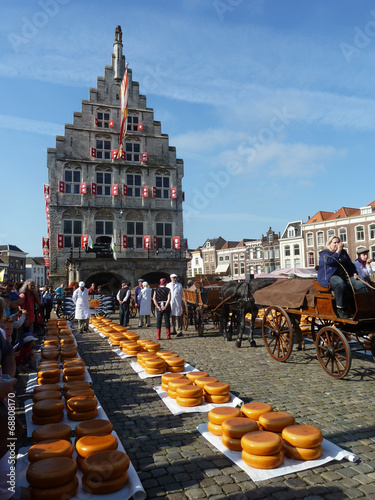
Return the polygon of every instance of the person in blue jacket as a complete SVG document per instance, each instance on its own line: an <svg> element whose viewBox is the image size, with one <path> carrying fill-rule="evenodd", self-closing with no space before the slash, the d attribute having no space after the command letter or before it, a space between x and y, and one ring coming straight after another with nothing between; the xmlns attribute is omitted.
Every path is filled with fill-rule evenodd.
<svg viewBox="0 0 375 500"><path fill-rule="evenodd" d="M343 319L348 319L351 317L346 310L348 303L351 292L368 292L366 284L360 281L355 267L348 254L343 248L344 246L339 237L333 236L328 240L326 249L320 252L319 261L319 266L317 279L320 285L328 288L329 284L334 292L338 316Z"/></svg>

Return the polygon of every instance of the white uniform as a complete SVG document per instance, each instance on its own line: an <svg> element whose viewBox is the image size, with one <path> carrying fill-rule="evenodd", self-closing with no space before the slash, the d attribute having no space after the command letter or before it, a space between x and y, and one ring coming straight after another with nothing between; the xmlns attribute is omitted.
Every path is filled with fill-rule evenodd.
<svg viewBox="0 0 375 500"><path fill-rule="evenodd" d="M171 309L171 315L174 316L181 316L182 312L181 307L183 288L181 284L182 283L174 282L176 283L171 282L167 284L167 286L171 291L171 299L170 303Z"/></svg>
<svg viewBox="0 0 375 500"><path fill-rule="evenodd" d="M150 316L151 312L151 303L152 291L150 288L144 287L139 293L137 298L140 305L139 314L141 316Z"/></svg>
<svg viewBox="0 0 375 500"><path fill-rule="evenodd" d="M83 292L79 287L74 292L72 298L75 305L75 319L81 320L84 319L90 319L91 315L88 299L88 289L84 288Z"/></svg>

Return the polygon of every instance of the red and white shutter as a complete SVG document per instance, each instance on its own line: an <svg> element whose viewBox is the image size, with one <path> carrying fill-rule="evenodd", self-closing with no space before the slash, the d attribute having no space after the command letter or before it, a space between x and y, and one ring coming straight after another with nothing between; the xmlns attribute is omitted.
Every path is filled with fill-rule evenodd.
<svg viewBox="0 0 375 500"><path fill-rule="evenodd" d="M157 196L157 188L153 186L152 189L152 197L156 198Z"/></svg>
<svg viewBox="0 0 375 500"><path fill-rule="evenodd" d="M148 197L148 186L143 186L142 189L142 197Z"/></svg>
<svg viewBox="0 0 375 500"><path fill-rule="evenodd" d="M141 131L143 130L143 124L141 121L138 125L138 130Z"/></svg>
<svg viewBox="0 0 375 500"><path fill-rule="evenodd" d="M128 192L128 188L127 185L123 185L123 195L126 196L127 196Z"/></svg>
<svg viewBox="0 0 375 500"><path fill-rule="evenodd" d="M113 150L111 150L111 157L112 159L116 159L117 157L117 150L115 149Z"/></svg>
<svg viewBox="0 0 375 500"><path fill-rule="evenodd" d="M95 148L91 147L90 150L90 156L94 158L98 157L97 156L97 150Z"/></svg>
<svg viewBox="0 0 375 500"><path fill-rule="evenodd" d="M49 249L49 238L47 237L42 237L42 248L43 250L48 249Z"/></svg>
<svg viewBox="0 0 375 500"><path fill-rule="evenodd" d="M157 249L157 236L153 236L153 249Z"/></svg>
<svg viewBox="0 0 375 500"><path fill-rule="evenodd" d="M141 155L141 162L147 162L147 152L142 152Z"/></svg>
<svg viewBox="0 0 375 500"><path fill-rule="evenodd" d="M87 184L86 182L82 182L80 185L80 193L82 194L86 194L87 192Z"/></svg>
<svg viewBox="0 0 375 500"><path fill-rule="evenodd" d="M98 194L97 193L97 184L95 183L91 183L91 193L94 195Z"/></svg>
<svg viewBox="0 0 375 500"><path fill-rule="evenodd" d="M172 199L176 199L177 197L177 188L174 187L170 189L170 198Z"/></svg>
<svg viewBox="0 0 375 500"><path fill-rule="evenodd" d="M175 236L174 238L173 236L173 249L177 250L180 249L180 238L179 236Z"/></svg>
<svg viewBox="0 0 375 500"><path fill-rule="evenodd" d="M88 235L82 235L81 238L81 248L84 249L85 249L88 242Z"/></svg>
<svg viewBox="0 0 375 500"><path fill-rule="evenodd" d="M111 188L112 197L113 196L117 196L118 194L118 184L113 184Z"/></svg>
<svg viewBox="0 0 375 500"><path fill-rule="evenodd" d="M59 181L58 185L58 189L59 193L65 193L65 182L63 181Z"/></svg>
<svg viewBox="0 0 375 500"><path fill-rule="evenodd" d="M150 249L151 247L151 236L149 235L145 236L144 237L144 248L146 249Z"/></svg>
<svg viewBox="0 0 375 500"><path fill-rule="evenodd" d="M109 122L109 127L112 128L113 128L114 124L114 122L112 118Z"/></svg>
<svg viewBox="0 0 375 500"><path fill-rule="evenodd" d="M57 237L57 247L59 248L63 248L64 246L64 236L62 234L58 234Z"/></svg>
<svg viewBox="0 0 375 500"><path fill-rule="evenodd" d="M50 188L49 184L44 184L44 194L45 196L50 194Z"/></svg>
<svg viewBox="0 0 375 500"><path fill-rule="evenodd" d="M122 244L123 244L123 248L126 249L128 248L128 244L127 235L123 235L123 239Z"/></svg>

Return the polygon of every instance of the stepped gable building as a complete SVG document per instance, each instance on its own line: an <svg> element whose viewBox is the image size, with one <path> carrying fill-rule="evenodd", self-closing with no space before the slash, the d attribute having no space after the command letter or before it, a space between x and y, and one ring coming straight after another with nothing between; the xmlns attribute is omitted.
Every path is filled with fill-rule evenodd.
<svg viewBox="0 0 375 500"><path fill-rule="evenodd" d="M146 96L140 94L139 84L133 80L132 70L128 68L128 121L121 159L114 159L118 148L121 120L121 85L125 71L121 26L116 26L112 64L105 67L104 77L97 77L97 88L89 90L89 100L82 100L82 111L74 113L73 124L65 125L65 136L56 136L56 147L48 150L47 164L50 184L45 187L46 208L49 231L49 239L43 248L44 257L48 252L49 281L53 286L83 280L87 283L105 284L112 293L120 287L121 280L128 280L133 287L141 277L151 283L157 283L160 277L169 277L170 272L176 272L184 281L186 271L185 242L183 235L182 180L184 173L183 161L176 158L176 149L169 145L168 135L163 133L160 121L154 121L154 111L146 106Z"/></svg>
<svg viewBox="0 0 375 500"><path fill-rule="evenodd" d="M4 274L4 281L9 279L15 282L18 282L26 279L26 263L27 253L21 250L18 246L10 244L0 244L0 272L5 269Z"/></svg>

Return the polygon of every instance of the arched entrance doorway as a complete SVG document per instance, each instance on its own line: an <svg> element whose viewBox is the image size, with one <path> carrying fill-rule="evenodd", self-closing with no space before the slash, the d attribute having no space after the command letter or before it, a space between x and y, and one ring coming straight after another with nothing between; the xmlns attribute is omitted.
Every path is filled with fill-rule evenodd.
<svg viewBox="0 0 375 500"><path fill-rule="evenodd" d="M149 285L158 285L161 278L166 278L168 283L170 281L169 274L160 271L156 271L156 272L147 273L139 277L141 278L149 283Z"/></svg>
<svg viewBox="0 0 375 500"><path fill-rule="evenodd" d="M93 282L94 284L95 282L96 288L100 287L102 293L112 294L116 294L121 287L121 278L111 273L99 272L100 273L93 274L88 277L86 281L86 287L89 288Z"/></svg>

